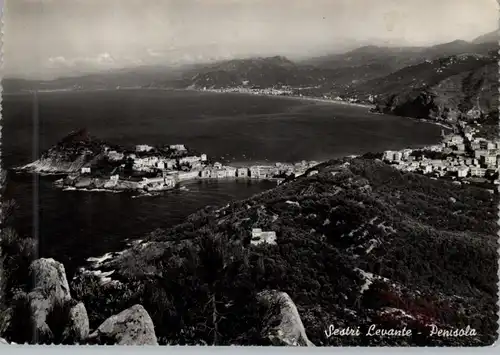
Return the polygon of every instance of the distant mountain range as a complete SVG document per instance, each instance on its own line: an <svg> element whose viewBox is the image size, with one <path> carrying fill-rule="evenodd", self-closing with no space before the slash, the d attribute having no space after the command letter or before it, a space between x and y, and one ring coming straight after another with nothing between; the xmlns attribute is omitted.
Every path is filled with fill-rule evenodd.
<svg viewBox="0 0 500 355"><path fill-rule="evenodd" d="M195 64L183 67L153 66L119 70L101 74L95 74L72 78L65 78L48 81L32 81L13 79L3 79L4 92L16 92L28 90L59 90L135 88L215 89L228 88L257 88L286 87L299 90L303 95L320 96L337 96L377 104L379 111L414 117L433 118L452 118L478 110L484 117L496 113L498 106L496 96L498 86L496 64L498 57L498 32L491 32L469 42L460 40L428 47L394 47L364 46L346 53L325 56L294 62L283 56L226 60L208 64Z"/></svg>

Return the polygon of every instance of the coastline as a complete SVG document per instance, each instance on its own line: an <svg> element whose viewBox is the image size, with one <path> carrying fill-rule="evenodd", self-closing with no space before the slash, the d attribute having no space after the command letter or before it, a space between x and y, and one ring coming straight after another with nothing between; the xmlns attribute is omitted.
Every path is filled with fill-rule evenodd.
<svg viewBox="0 0 500 355"><path fill-rule="evenodd" d="M267 94L259 92L246 92L235 90L231 90L225 91L218 89L209 89L205 90L193 88L187 88L185 89L174 89L177 91L183 91L204 92L213 93L228 94L232 94L254 96L266 97L273 98L280 98L294 100L315 102L318 103L331 104L344 105L363 108L371 109L375 107L375 105L366 104L358 103L353 103L340 100L322 98L311 96L284 95L274 94Z"/></svg>

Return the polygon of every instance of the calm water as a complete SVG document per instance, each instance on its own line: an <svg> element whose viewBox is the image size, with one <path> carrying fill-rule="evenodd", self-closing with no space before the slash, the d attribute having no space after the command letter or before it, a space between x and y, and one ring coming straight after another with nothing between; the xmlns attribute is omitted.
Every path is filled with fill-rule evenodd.
<svg viewBox="0 0 500 355"><path fill-rule="evenodd" d="M39 121L34 121L32 97L28 95L8 95L3 98L3 116L2 153L6 168L28 163L72 130L85 127L92 134L110 142L125 145L145 143L154 145L181 143L226 162L238 163L242 162L319 160L346 155L433 144L439 140L440 130L438 126L397 117L370 114L363 108L340 105L321 104L281 98L270 98L233 94L157 91L113 91L46 93L39 94ZM16 176L10 175L6 197L15 199L20 207L17 214L17 228L21 234L32 235L35 229L39 235L41 256L51 256L66 263L69 270L82 263L85 258L122 248L125 240L139 238L156 228L168 227L181 221L189 214L207 205L223 205L231 200L245 198L275 185L271 183L222 182L189 184L188 191L169 192L161 196L131 199L129 195L123 194L76 192L64 192L51 188L52 178L40 178L36 195L32 176Z"/></svg>

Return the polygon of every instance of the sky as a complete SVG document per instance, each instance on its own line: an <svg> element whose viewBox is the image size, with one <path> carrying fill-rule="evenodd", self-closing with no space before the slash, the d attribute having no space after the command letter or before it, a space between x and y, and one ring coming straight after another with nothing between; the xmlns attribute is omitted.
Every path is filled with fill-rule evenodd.
<svg viewBox="0 0 500 355"><path fill-rule="evenodd" d="M330 53L340 53L366 44L385 45L428 45L448 42L458 39L469 40L498 28L498 6L496 0L5 0L3 37L4 75L9 77L46 78L84 72L142 65L181 64L242 57L283 55L293 59Z"/></svg>

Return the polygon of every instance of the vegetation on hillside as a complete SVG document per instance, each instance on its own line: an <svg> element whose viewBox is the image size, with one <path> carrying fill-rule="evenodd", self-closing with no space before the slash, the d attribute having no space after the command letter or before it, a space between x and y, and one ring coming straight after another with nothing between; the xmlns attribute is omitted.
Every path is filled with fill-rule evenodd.
<svg viewBox="0 0 500 355"><path fill-rule="evenodd" d="M116 311L138 302L145 306L154 321L160 342L174 344L262 344L259 334L262 312L255 302L256 293L269 288L287 292L297 305L310 340L318 345L488 345L496 340L497 289L496 216L498 197L483 189L462 186L409 173L402 173L376 160L355 159L328 162L318 168L319 173L308 177L302 177L249 199L233 203L219 210L201 211L191 216L182 224L168 230L152 233L145 243L135 246L100 266L100 270L115 270L112 276L120 285L101 286L90 276L81 275L72 283L78 299L82 299L90 310L91 328ZM367 327L373 323L386 328L408 326L415 334L408 338L344 337L325 338L324 332L329 325ZM471 326L479 333L474 337L444 338L428 337L429 323L448 328ZM251 228L276 231L277 245L250 245Z"/></svg>

